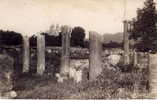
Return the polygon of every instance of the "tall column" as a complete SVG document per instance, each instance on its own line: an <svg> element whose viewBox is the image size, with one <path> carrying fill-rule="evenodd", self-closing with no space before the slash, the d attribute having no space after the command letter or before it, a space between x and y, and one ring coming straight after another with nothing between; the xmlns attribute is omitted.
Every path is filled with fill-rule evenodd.
<svg viewBox="0 0 157 100"><path fill-rule="evenodd" d="M156 96L157 92L157 54L150 54L149 58L150 60L148 61L150 61L149 65L149 69L150 77L149 75L150 81L150 89L151 97L153 97L157 98L157 94Z"/></svg>
<svg viewBox="0 0 157 100"><path fill-rule="evenodd" d="M29 61L30 55L30 50L29 37L27 36L23 36L23 72L25 73L29 72L30 67L29 69L30 65L30 59Z"/></svg>
<svg viewBox="0 0 157 100"><path fill-rule="evenodd" d="M124 50L124 63L125 65L129 64L130 60L129 62L129 45L128 32L128 21L125 20L123 23L124 23L124 31L123 36Z"/></svg>
<svg viewBox="0 0 157 100"><path fill-rule="evenodd" d="M101 56L102 52L102 46L101 39L101 35L95 32L92 31L90 32L89 33L90 46L89 50L90 49L89 64L89 80L91 80L91 81L95 80L97 76L101 74L102 70L102 54Z"/></svg>
<svg viewBox="0 0 157 100"><path fill-rule="evenodd" d="M150 57L150 52L148 52L147 55L147 60L148 58L147 64L148 62L147 69L147 84L146 88L148 91L149 93L150 91L150 62L151 64Z"/></svg>
<svg viewBox="0 0 157 100"><path fill-rule="evenodd" d="M133 62L134 68L137 64L137 54L135 50L133 52Z"/></svg>
<svg viewBox="0 0 157 100"><path fill-rule="evenodd" d="M38 34L37 37L37 74L42 75L43 75L43 74L45 70L45 36L40 34Z"/></svg>
<svg viewBox="0 0 157 100"><path fill-rule="evenodd" d="M61 62L61 66L60 73L63 75L68 75L69 71L70 63L70 36L71 28L69 28L69 27L65 25L65 26L62 27L62 47Z"/></svg>

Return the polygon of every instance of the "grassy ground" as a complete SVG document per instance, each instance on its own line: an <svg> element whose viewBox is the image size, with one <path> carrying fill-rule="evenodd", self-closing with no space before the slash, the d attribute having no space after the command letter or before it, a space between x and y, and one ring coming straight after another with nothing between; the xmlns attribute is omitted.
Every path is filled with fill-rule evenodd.
<svg viewBox="0 0 157 100"><path fill-rule="evenodd" d="M116 70L116 71L105 69L102 74L98 77L98 80L94 82L84 81L81 83L77 84L75 83L71 80L66 81L63 83L57 83L53 73L58 71L58 69L54 69L54 67L59 65L59 56L56 54L53 55L51 55L47 56L46 61L50 60L51 62L46 64L46 75L41 76L37 76L32 74L24 74L19 77L15 80L14 89L17 93L18 94L17 99L62 99L62 98L66 99L75 98L79 99L80 98L89 99L116 98L144 98L143 93L144 95L148 88L148 86L147 79L148 81L147 73L147 69L141 69L130 66L130 68L134 68L129 72L124 72ZM14 69L20 72L19 69L22 64L22 61L19 61L21 57L20 55L17 59L16 55L19 55L15 53L10 53L15 55L12 56L15 58L15 62L16 68ZM126 70L126 66L121 65L122 69ZM134 90L138 90L136 91L136 96L134 95ZM37 66L34 64L30 65L33 66Z"/></svg>
<svg viewBox="0 0 157 100"><path fill-rule="evenodd" d="M119 71L115 72L107 69L103 71L102 75L99 76L97 80L98 81L92 82L88 81L84 81L81 83L76 83L71 80L71 79L66 81L63 83L57 83L55 77L46 75L41 76L43 77L38 76L25 74L20 76L17 80L14 88L17 92L18 96L15 98L20 99L63 99L61 98L68 99L74 98L77 99L83 98L86 99L93 99L112 98L144 98L143 95L141 94L146 92L146 85L144 82L143 86L139 81L138 91L141 95L140 96L137 92L135 97L134 93L134 89L135 81L138 82L138 79L133 76L135 76L134 72L133 74L129 72L130 73L123 73ZM138 75L138 77L142 77L140 76Z"/></svg>
<svg viewBox="0 0 157 100"><path fill-rule="evenodd" d="M52 99L63 98L71 98L71 94L72 95L79 92L79 88L81 85L82 84L77 84L73 82L71 81L73 80L66 81L63 83L57 83L55 79L56 78L45 76L39 77L41 76L35 76L23 75L17 82L15 87L15 91L16 90L18 94L17 98L20 99L24 98L31 99L36 99L38 98L43 99L47 99L54 98Z"/></svg>

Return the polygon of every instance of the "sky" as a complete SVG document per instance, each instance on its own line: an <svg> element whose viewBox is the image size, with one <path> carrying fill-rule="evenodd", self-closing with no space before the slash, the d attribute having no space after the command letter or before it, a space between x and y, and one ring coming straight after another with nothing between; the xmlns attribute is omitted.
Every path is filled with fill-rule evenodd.
<svg viewBox="0 0 157 100"><path fill-rule="evenodd" d="M82 26L85 30L90 31L95 31L101 34L108 33L113 33L122 32L123 30L123 20L125 19L129 19L129 20L135 17L136 17L136 12L137 8L141 8L143 5L144 0L0 0L0 29L7 30L12 30L18 32L19 32L25 35L30 35L38 33L47 31L52 24L67 25L72 26L70 27L78 26Z"/></svg>

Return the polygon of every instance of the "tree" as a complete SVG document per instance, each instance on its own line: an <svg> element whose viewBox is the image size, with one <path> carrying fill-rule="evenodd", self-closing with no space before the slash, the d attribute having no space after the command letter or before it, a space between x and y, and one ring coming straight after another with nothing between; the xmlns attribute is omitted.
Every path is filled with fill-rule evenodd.
<svg viewBox="0 0 157 100"><path fill-rule="evenodd" d="M85 31L82 27L78 26L79 27L75 27L72 31L71 36L71 46L79 46L84 47L84 41L85 35Z"/></svg>
<svg viewBox="0 0 157 100"><path fill-rule="evenodd" d="M62 44L62 34L61 31L57 37L58 45L59 46L63 45Z"/></svg>
<svg viewBox="0 0 157 100"><path fill-rule="evenodd" d="M45 37L45 45L48 46L61 46L61 41L62 37L60 32L59 34L55 36L56 35L51 35L45 32L43 32L39 34L43 34ZM38 36L34 35L30 37L30 46L35 46L36 48L37 44L37 37Z"/></svg>
<svg viewBox="0 0 157 100"><path fill-rule="evenodd" d="M147 51L151 50L156 51L157 49L157 27L156 29L157 17L156 9L155 5L154 0L146 0L144 3L144 7L142 9L138 9L137 12L137 17L132 21L133 23L133 28L131 32L130 33L130 39L134 39L136 42L135 46L138 50L143 51Z"/></svg>
<svg viewBox="0 0 157 100"><path fill-rule="evenodd" d="M46 46L61 46L61 33L58 33L58 35L50 35L47 33L43 33L45 36L45 42Z"/></svg>
<svg viewBox="0 0 157 100"><path fill-rule="evenodd" d="M19 33L12 31L6 31L0 30L0 45L14 46L15 45L22 45L22 35Z"/></svg>

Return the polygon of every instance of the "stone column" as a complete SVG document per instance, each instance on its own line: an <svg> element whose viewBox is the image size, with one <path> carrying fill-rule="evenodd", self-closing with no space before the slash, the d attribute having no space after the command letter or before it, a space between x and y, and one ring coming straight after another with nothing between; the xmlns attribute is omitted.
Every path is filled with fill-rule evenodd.
<svg viewBox="0 0 157 100"><path fill-rule="evenodd" d="M0 76L0 93L2 89L3 90L5 91L3 92L10 91L12 88L13 84L11 83L13 83L14 69L14 59L10 56L7 54L8 53L4 51L1 55L0 53L0 71L1 69Z"/></svg>
<svg viewBox="0 0 157 100"><path fill-rule="evenodd" d="M133 52L133 62L134 68L137 64L137 54L135 50Z"/></svg>
<svg viewBox="0 0 157 100"><path fill-rule="evenodd" d="M29 37L27 36L23 36L23 72L25 73L29 72L30 67L29 69L30 65L30 58L29 60L30 56L30 50Z"/></svg>
<svg viewBox="0 0 157 100"><path fill-rule="evenodd" d="M149 57L150 61L149 66L150 77L149 75L150 80L149 84L150 82L150 92L152 97L157 98L157 54L150 54L150 59Z"/></svg>
<svg viewBox="0 0 157 100"><path fill-rule="evenodd" d="M130 60L129 62L129 45L128 32L128 21L125 20L123 23L124 23L124 31L123 36L124 50L124 63L125 65L129 64Z"/></svg>
<svg viewBox="0 0 157 100"><path fill-rule="evenodd" d="M37 37L37 74L39 75L43 75L43 74L45 70L45 36L40 34L38 34Z"/></svg>
<svg viewBox="0 0 157 100"><path fill-rule="evenodd" d="M148 58L147 65L148 63L147 68L147 83L146 88L148 91L149 93L150 91L150 62L151 64L150 59L150 52L148 52L147 55L147 60Z"/></svg>
<svg viewBox="0 0 157 100"><path fill-rule="evenodd" d="M61 65L60 74L64 75L68 75L69 71L70 63L70 38L71 28L69 28L69 27L65 25L65 26L62 27L62 48L61 61Z"/></svg>
<svg viewBox="0 0 157 100"><path fill-rule="evenodd" d="M90 44L89 48L90 46L89 50L90 49L89 64L89 80L93 81L93 79L94 81L99 74L100 76L100 74L102 71L102 54L101 56L102 52L102 48L101 37L102 39L101 35L95 32L91 31L90 33L89 31L89 36Z"/></svg>

